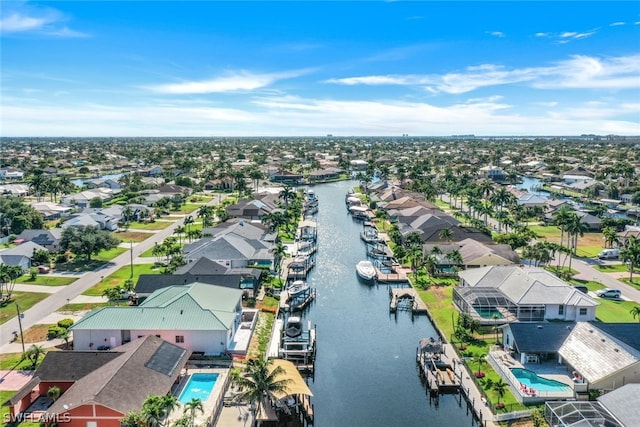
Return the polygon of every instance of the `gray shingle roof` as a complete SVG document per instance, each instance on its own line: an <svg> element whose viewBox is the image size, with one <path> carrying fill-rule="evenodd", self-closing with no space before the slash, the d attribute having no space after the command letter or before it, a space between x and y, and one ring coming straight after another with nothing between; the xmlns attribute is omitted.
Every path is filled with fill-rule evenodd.
<svg viewBox="0 0 640 427"><path fill-rule="evenodd" d="M64 393L57 400L46 412L50 414L65 413L67 409L93 403L100 404L124 414L134 410L140 410L143 402L150 395L163 395L168 393L190 355L190 351L183 349L152 335L145 337L119 347L120 355L77 381ZM172 367L163 371L147 366L149 361L158 356L158 352L164 352L168 348L176 348L168 354L163 354L163 365Z"/></svg>
<svg viewBox="0 0 640 427"><path fill-rule="evenodd" d="M575 322L541 322L537 323L519 322L513 322L508 327L511 331L514 338L514 347L520 353L556 353L569 335L575 326Z"/></svg>
<svg viewBox="0 0 640 427"><path fill-rule="evenodd" d="M640 384L632 383L605 394L597 398L600 403L625 426L640 426L640 410L637 409L640 407Z"/></svg>

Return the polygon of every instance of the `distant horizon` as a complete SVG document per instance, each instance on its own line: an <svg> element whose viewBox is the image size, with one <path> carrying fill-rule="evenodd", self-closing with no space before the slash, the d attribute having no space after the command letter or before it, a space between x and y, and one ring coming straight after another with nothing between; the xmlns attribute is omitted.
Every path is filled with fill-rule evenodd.
<svg viewBox="0 0 640 427"><path fill-rule="evenodd" d="M517 2L461 1L336 1L332 2L282 1L203 2L147 1L94 2L82 1L5 1L0 9L0 34L3 72L0 76L1 134L16 137L182 137L291 137L333 134L343 137L397 137L403 134L445 137L456 133L505 137L527 137L582 134L640 136L640 10L636 1Z"/></svg>

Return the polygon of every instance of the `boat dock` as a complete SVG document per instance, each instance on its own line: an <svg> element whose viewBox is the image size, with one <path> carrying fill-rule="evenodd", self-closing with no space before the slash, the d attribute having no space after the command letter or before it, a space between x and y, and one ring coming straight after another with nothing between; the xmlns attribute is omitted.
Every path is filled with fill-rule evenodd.
<svg viewBox="0 0 640 427"><path fill-rule="evenodd" d="M425 304L419 296L414 288L410 287L399 287L393 288L393 287L389 289L390 304L390 312L405 311L410 311L414 314L427 314L427 308Z"/></svg>
<svg viewBox="0 0 640 427"><path fill-rule="evenodd" d="M290 296L287 290L280 292L279 310L286 312L303 310L305 308L315 299L316 295L315 288L310 288L302 293L298 294L294 296Z"/></svg>

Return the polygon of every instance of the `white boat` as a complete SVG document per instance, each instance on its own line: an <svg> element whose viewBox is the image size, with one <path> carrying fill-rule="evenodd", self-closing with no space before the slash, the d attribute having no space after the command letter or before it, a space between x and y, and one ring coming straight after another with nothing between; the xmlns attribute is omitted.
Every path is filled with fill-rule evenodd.
<svg viewBox="0 0 640 427"><path fill-rule="evenodd" d="M358 275L362 280L367 281L373 281L377 277L377 273L375 268L372 262L368 260L361 260L356 265L356 271Z"/></svg>
<svg viewBox="0 0 640 427"><path fill-rule="evenodd" d="M291 283L291 284L287 286L286 290L288 294L290 297L294 297L303 293L309 290L309 286L308 283L302 280L296 280Z"/></svg>

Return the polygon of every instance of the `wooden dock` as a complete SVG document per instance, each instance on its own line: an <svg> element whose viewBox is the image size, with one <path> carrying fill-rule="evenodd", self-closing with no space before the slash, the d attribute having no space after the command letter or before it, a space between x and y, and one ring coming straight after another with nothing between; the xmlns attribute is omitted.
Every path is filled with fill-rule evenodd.
<svg viewBox="0 0 640 427"><path fill-rule="evenodd" d="M390 311L395 312L399 310L410 311L414 314L427 314L427 307L426 305L419 296L414 288L410 287L404 287L400 288L389 288L390 304Z"/></svg>

